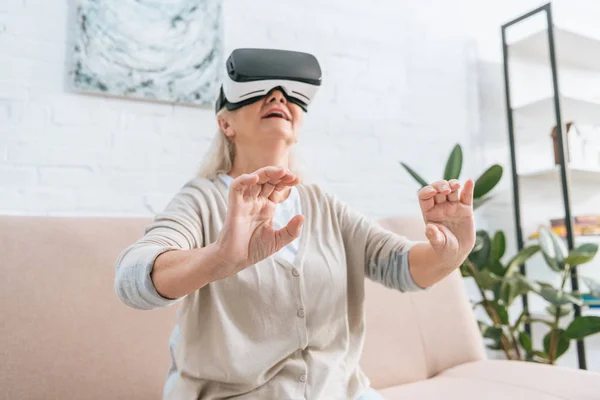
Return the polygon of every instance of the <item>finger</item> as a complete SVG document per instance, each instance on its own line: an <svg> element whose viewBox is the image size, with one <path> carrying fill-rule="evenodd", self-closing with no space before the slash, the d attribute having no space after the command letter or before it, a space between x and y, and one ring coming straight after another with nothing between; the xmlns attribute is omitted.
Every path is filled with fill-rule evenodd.
<svg viewBox="0 0 600 400"><path fill-rule="evenodd" d="M289 196L291 192L291 189L283 190L285 187L284 188L279 190L275 189L269 197L269 200L276 203L280 203L286 200Z"/></svg>
<svg viewBox="0 0 600 400"><path fill-rule="evenodd" d="M449 194L451 191L450 185L449 185L448 181L444 180L440 180L435 182L430 185L439 192L445 195Z"/></svg>
<svg viewBox="0 0 600 400"><path fill-rule="evenodd" d="M259 176L258 184L263 184L269 182L275 185L280 182L282 178L288 173L286 169L282 167L271 166L267 166L259 169L254 172Z"/></svg>
<svg viewBox="0 0 600 400"><path fill-rule="evenodd" d="M445 236L435 224L427 224L425 234L430 243L434 249L438 250L445 248L446 240Z"/></svg>
<svg viewBox="0 0 600 400"><path fill-rule="evenodd" d="M449 185L451 189L451 193L447 195L447 201L452 202L457 202L459 199L459 192L460 186L461 186L459 181L455 179L449 181Z"/></svg>
<svg viewBox="0 0 600 400"><path fill-rule="evenodd" d="M289 170L286 170L286 173L281 179L282 182L290 183L294 181L299 179L294 173Z"/></svg>
<svg viewBox="0 0 600 400"><path fill-rule="evenodd" d="M449 185L447 181L445 180L435 181L431 186L435 189L436 189L437 193L435 196L435 203L438 204L445 203L447 199L446 198L447 195L450 194L451 190Z"/></svg>
<svg viewBox="0 0 600 400"><path fill-rule="evenodd" d="M243 196L247 190L258 182L258 175L254 174L243 174L233 180L230 187L231 187L230 192L231 190L232 195L236 195Z"/></svg>
<svg viewBox="0 0 600 400"><path fill-rule="evenodd" d="M435 204L434 197L437 192L432 186L428 185L419 190L418 195L420 207L422 212L428 212L433 208Z"/></svg>
<svg viewBox="0 0 600 400"><path fill-rule="evenodd" d="M285 181L283 181L279 183L275 186L275 191L281 191L289 187L296 186L299 182L299 178L291 174L292 178Z"/></svg>
<svg viewBox="0 0 600 400"><path fill-rule="evenodd" d="M437 204L441 204L446 202L447 198L446 194L441 194L439 193L435 195L435 203Z"/></svg>
<svg viewBox="0 0 600 400"><path fill-rule="evenodd" d="M268 198L273 193L275 186L268 182L263 184L261 190L259 194L262 197L266 197Z"/></svg>
<svg viewBox="0 0 600 400"><path fill-rule="evenodd" d="M292 242L294 240L299 237L304 220L303 214L298 214L289 221L287 225L279 230L275 233L277 237L277 242L281 248Z"/></svg>
<svg viewBox="0 0 600 400"><path fill-rule="evenodd" d="M431 199L437 194L437 190L430 185L426 185L428 186L425 186L419 190L418 195L419 200L425 201Z"/></svg>
<svg viewBox="0 0 600 400"><path fill-rule="evenodd" d="M258 184L257 184L250 186L246 191L246 195L250 197L257 197L260 193L262 189L262 185Z"/></svg>
<svg viewBox="0 0 600 400"><path fill-rule="evenodd" d="M460 197L460 200L463 204L471 206L473 203L474 183L473 179L468 179L465 183L462 190Z"/></svg>

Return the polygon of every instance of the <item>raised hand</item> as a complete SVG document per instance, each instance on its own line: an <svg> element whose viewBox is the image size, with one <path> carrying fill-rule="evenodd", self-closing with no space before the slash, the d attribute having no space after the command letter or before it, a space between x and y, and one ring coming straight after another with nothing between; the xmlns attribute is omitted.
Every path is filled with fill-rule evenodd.
<svg viewBox="0 0 600 400"><path fill-rule="evenodd" d="M228 201L228 210L223 226L216 243L225 258L223 276L230 276L270 256L298 237L304 220L303 215L297 215L290 220L288 225L279 230L273 229L273 217L277 204L286 198L291 187L298 184L298 178L285 168L275 167L264 167L250 174L244 174L233 180L230 189Z"/></svg>
<svg viewBox="0 0 600 400"><path fill-rule="evenodd" d="M473 209L473 197L474 181L470 179L465 182L463 189L459 192L461 185L458 180L438 181L421 189L418 194L421 209L426 225L426 236L434 250L450 260L457 259L461 260L469 254L475 244L475 231Z"/></svg>

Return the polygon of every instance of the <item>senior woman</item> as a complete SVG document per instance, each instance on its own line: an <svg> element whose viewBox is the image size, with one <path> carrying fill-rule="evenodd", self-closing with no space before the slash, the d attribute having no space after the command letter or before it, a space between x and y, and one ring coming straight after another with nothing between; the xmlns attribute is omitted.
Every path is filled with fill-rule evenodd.
<svg viewBox="0 0 600 400"><path fill-rule="evenodd" d="M177 319L170 344L172 361L164 391L164 399L379 399L359 365L365 331L363 300L365 277L402 292L427 289L456 269L472 249L475 239L472 203L474 182L468 179L462 188L458 181L439 181L419 190L418 199L426 225L426 242L414 242L373 223L316 185L303 183L292 170L291 151L299 136L304 114L320 83L320 69L315 58L305 53L262 49L235 49L226 62L227 72L216 107L219 132L201 174L187 183L146 229L145 235L122 252L117 262L115 285L121 301L140 310L167 306L180 300Z"/></svg>

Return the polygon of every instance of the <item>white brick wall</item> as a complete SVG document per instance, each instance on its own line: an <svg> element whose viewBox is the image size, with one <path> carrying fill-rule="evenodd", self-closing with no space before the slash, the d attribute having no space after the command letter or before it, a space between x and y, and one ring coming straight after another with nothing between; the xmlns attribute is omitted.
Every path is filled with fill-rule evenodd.
<svg viewBox="0 0 600 400"><path fill-rule="evenodd" d="M291 2L225 0L224 4L226 53L239 46L290 48L317 54L324 68L324 85L307 117L299 149L313 177L359 210L373 217L417 212L414 183L398 165L399 159L407 162L431 179L440 177L449 148L459 141L467 147L473 132L473 78L466 35L458 31L454 18L460 12L446 0L390 0L374 3L342 0ZM73 0L1 0L0 5L0 213L22 214L125 215L147 215L160 210L185 181L194 174L216 128L212 108L198 108L83 95L68 91L66 66L72 42Z"/></svg>

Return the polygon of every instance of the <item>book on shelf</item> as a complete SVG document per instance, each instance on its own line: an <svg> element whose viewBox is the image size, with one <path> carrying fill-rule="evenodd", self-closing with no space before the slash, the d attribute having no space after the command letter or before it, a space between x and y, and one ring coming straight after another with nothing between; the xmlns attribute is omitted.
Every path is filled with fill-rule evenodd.
<svg viewBox="0 0 600 400"><path fill-rule="evenodd" d="M573 233L577 236L589 236L600 235L600 215L582 215L573 217ZM552 230L560 236L565 237L566 235L566 226L564 218L550 220Z"/></svg>
<svg viewBox="0 0 600 400"><path fill-rule="evenodd" d="M573 234L576 236L600 236L600 215L582 215L573 217ZM562 237L566 237L566 226L564 218L550 219L550 227L551 231ZM539 236L539 232L535 232L529 237L536 238Z"/></svg>

